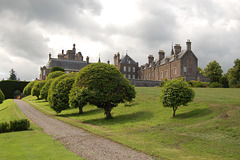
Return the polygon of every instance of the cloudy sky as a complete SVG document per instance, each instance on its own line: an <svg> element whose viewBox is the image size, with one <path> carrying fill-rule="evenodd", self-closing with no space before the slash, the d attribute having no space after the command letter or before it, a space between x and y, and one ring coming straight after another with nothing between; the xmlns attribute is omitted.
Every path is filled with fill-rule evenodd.
<svg viewBox="0 0 240 160"><path fill-rule="evenodd" d="M127 53L136 61L141 65L147 63L147 58L150 53L156 58L160 49L165 51L168 56L170 54L172 43L176 43L181 44L183 50L187 47L185 41L189 38L192 42L192 49L198 58L198 63L201 68L205 68L210 61L217 60L225 73L232 66L235 59L240 58L240 0L135 0L0 0L0 80L9 78L9 71L13 68L21 80L32 80L39 77L40 71L40 66L46 65L50 51L55 58L62 49L67 50L72 48L72 44L75 43L77 51L82 52L84 59L89 56L91 62L97 62L99 54L103 62L110 60L113 64L113 55L118 52L122 55Z"/></svg>

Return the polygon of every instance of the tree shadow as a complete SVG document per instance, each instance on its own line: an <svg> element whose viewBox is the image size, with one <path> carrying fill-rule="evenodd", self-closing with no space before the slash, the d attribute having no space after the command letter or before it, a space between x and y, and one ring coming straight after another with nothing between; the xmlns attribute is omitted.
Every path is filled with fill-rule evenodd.
<svg viewBox="0 0 240 160"><path fill-rule="evenodd" d="M92 115L102 112L102 109L101 108L97 108L92 110L87 111L83 111L83 113L81 114L77 113L79 112L64 114L59 114L55 116L66 117L72 117L87 116Z"/></svg>
<svg viewBox="0 0 240 160"><path fill-rule="evenodd" d="M192 118L196 118L208 115L212 113L212 111L210 109L207 108L203 109L196 109L192 111L185 113L177 114L177 112L174 118L181 119Z"/></svg>
<svg viewBox="0 0 240 160"><path fill-rule="evenodd" d="M128 114L114 116L113 114L113 119L106 119L105 117L101 118L94 119L83 121L83 123L86 123L100 125L107 125L122 124L132 122L136 122L143 121L147 119L151 119L153 117L153 113L152 113L148 111L139 111L139 112Z"/></svg>
<svg viewBox="0 0 240 160"><path fill-rule="evenodd" d="M126 103L125 102L124 107L132 107L138 105L140 103L135 102L133 103Z"/></svg>

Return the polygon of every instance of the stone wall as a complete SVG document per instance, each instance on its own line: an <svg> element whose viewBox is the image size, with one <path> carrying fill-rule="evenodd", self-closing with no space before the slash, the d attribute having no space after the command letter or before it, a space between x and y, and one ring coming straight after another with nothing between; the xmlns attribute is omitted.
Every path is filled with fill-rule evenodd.
<svg viewBox="0 0 240 160"><path fill-rule="evenodd" d="M130 79L132 80L129 80L131 84L136 86L137 87L152 87L159 86L160 82L160 81L145 80L136 80Z"/></svg>

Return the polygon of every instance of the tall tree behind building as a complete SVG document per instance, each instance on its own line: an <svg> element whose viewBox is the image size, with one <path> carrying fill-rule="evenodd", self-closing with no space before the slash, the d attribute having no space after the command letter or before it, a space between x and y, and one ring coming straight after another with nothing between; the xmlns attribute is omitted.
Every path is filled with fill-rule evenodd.
<svg viewBox="0 0 240 160"><path fill-rule="evenodd" d="M12 69L9 71L10 75L9 80L17 80L16 71L15 73L14 69Z"/></svg>

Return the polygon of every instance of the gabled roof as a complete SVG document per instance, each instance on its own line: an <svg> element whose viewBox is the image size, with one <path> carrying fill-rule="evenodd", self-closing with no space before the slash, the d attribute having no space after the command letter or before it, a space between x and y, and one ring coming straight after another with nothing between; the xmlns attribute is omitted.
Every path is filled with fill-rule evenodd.
<svg viewBox="0 0 240 160"><path fill-rule="evenodd" d="M121 58L119 63L125 64L137 64L131 57L126 54L122 59ZM129 62L130 62L131 63L129 63Z"/></svg>
<svg viewBox="0 0 240 160"><path fill-rule="evenodd" d="M64 68L66 70L80 70L84 67L90 63L86 63L86 61L82 61L68 60L63 60L52 58L48 61L48 62L46 66L47 69L51 69L53 67L58 66Z"/></svg>

